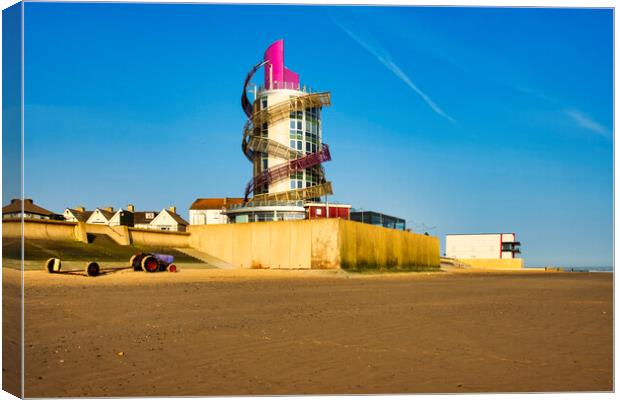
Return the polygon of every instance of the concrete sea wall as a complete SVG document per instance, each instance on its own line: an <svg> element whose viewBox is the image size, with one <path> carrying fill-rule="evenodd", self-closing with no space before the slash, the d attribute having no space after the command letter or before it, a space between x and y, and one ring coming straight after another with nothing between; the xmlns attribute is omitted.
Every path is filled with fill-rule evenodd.
<svg viewBox="0 0 620 400"><path fill-rule="evenodd" d="M40 220L27 220L24 225L26 239L38 239L88 242L89 234L106 235L120 245L130 245L177 248L182 247L192 247L240 268L307 269L347 269L351 270L376 269L439 268L439 240L435 237L416 234L339 219L316 219L314 220L286 221L214 225L191 225L186 232L170 232L129 228L125 226L108 227L104 225ZM3 221L3 237L21 237L20 220Z"/></svg>
<svg viewBox="0 0 620 400"><path fill-rule="evenodd" d="M165 247L189 247L189 240L190 234L186 232L174 232L158 231L145 229L141 229L122 227L126 229L130 243L140 246ZM117 228L122 228L120 227L114 227Z"/></svg>
<svg viewBox="0 0 620 400"><path fill-rule="evenodd" d="M341 259L340 264L342 269L354 269L358 270L379 268L388 269L437 268L440 263L440 243L437 237L429 236L375 226L357 222L342 220L339 227L339 239Z"/></svg>
<svg viewBox="0 0 620 400"><path fill-rule="evenodd" d="M434 268L439 267L439 238L401 231L340 219L322 219L320 220L284 221L221 225L197 225L189 227L191 246L241 268L348 269L379 269Z"/></svg>
<svg viewBox="0 0 620 400"><path fill-rule="evenodd" d="M189 233L183 232L170 232L129 228L125 226L111 226L96 224L88 224L81 222L73 222L42 220L24 220L24 239L79 241L88 243L88 234L106 235L120 245L128 245L132 244L157 247L189 247ZM21 237L21 220L3 220L2 225L2 237Z"/></svg>
<svg viewBox="0 0 620 400"><path fill-rule="evenodd" d="M24 231L24 238L29 239L58 240L78 240L75 231L75 223L60 221L38 220L25 220L23 225ZM14 220L6 220L2 221L2 237L17 238L22 236L22 227L21 220L16 219Z"/></svg>
<svg viewBox="0 0 620 400"><path fill-rule="evenodd" d="M337 220L304 220L300 221L286 221L215 225L193 225L189 227L190 237L190 246L241 268L255 268L334 269L339 267L339 262L337 240Z"/></svg>

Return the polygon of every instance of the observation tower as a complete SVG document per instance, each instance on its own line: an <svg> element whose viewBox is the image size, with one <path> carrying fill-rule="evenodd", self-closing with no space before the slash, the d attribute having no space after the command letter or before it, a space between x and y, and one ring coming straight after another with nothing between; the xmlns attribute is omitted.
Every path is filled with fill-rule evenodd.
<svg viewBox="0 0 620 400"><path fill-rule="evenodd" d="M252 165L252 177L246 186L243 203L225 211L231 222L246 222L300 219L305 219L304 203L319 202L321 197L332 194L332 185L326 178L322 163L331 160L329 148L323 141L321 116L322 108L330 105L330 92L314 92L310 87L300 84L299 75L286 67L284 63L284 40L278 40L269 46L262 61L256 64L247 75L244 82L241 103L244 112L248 118L243 130L242 151ZM264 73L264 83L258 86L250 82L261 67ZM249 99L248 92L253 93L253 102Z"/></svg>

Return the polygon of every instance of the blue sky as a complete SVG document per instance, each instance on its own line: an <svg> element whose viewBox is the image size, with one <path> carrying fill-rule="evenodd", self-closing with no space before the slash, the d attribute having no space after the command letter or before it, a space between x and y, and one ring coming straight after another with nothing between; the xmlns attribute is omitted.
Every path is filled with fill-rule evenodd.
<svg viewBox="0 0 620 400"><path fill-rule="evenodd" d="M332 107L323 111L323 138L331 147L333 160L324 167L335 188L332 200L405 218L414 230L426 229L442 238L447 233L480 232L517 232L527 265L612 265L613 99L612 41L613 15L612 10L395 7L342 7L27 3L25 9L26 195L55 212L74 205L124 207L129 201L141 209L160 209L174 203L184 214L195 197L241 196L252 169L239 148L245 118L238 101L246 72L258 61L269 43L284 37L287 66L300 74L301 82L332 93Z"/></svg>

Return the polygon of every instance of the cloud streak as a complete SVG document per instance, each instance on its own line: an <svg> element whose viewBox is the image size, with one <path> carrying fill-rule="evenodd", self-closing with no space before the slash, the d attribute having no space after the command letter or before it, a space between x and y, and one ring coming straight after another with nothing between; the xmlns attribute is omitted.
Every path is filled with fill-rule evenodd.
<svg viewBox="0 0 620 400"><path fill-rule="evenodd" d="M368 40L364 40L358 35L336 21L334 21L336 25L352 39L364 48L380 62L418 95L422 98L433 111L442 117L454 124L457 122L452 117L445 112L427 95L414 84L408 76L392 59L388 52L384 49L378 43L374 43L374 46L368 43Z"/></svg>
<svg viewBox="0 0 620 400"><path fill-rule="evenodd" d="M611 133L608 128L596 121L586 113L574 108L565 108L558 111L563 113L566 116L574 123L580 127L603 137L607 138L611 138ZM546 95L545 93L528 88L520 87L516 89L527 94L532 95L537 98L560 107L565 107L560 100L554 97Z"/></svg>
<svg viewBox="0 0 620 400"><path fill-rule="evenodd" d="M606 127L592 119L591 117L584 113L578 110L574 109L565 109L565 114L571 118L576 124L583 128L607 138L610 136L610 133Z"/></svg>

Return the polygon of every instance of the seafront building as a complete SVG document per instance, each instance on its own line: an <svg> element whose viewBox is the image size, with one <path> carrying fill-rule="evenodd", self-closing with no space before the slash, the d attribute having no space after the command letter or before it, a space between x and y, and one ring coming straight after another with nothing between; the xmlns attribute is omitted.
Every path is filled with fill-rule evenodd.
<svg viewBox="0 0 620 400"><path fill-rule="evenodd" d="M62 216L46 209L35 204L32 199L12 199L10 203L2 208L2 219L16 219L20 218L50 220L63 220Z"/></svg>
<svg viewBox="0 0 620 400"><path fill-rule="evenodd" d="M224 211L230 206L238 204L243 204L244 198L227 198L198 198L192 203L189 209L189 223L192 225L219 224L225 224L229 223L229 219Z"/></svg>
<svg viewBox="0 0 620 400"><path fill-rule="evenodd" d="M241 100L242 108L248 119L243 129L242 150L252 167L252 177L246 186L243 203L229 207L224 212L232 223L274 220L306 219L306 203L321 203L321 198L332 194L332 185L326 178L322 163L331 160L329 148L323 141L322 110L330 104L330 92L315 92L308 85L301 85L299 75L286 67L284 61L284 40L278 40L268 47L262 60L256 64L248 74L244 82ZM254 74L263 67L264 81L262 85L256 85L251 82ZM249 90L253 96L253 102L248 97Z"/></svg>
<svg viewBox="0 0 620 400"><path fill-rule="evenodd" d="M482 233L478 234L446 234L445 250L446 257L458 260L469 265L483 267L489 265L511 267L519 268L523 267L523 260L516 256L521 253L520 248L521 244L517 239L515 233Z"/></svg>
<svg viewBox="0 0 620 400"><path fill-rule="evenodd" d="M406 230L406 222L404 219L388 215L373 211L359 210L352 210L350 214L350 220L356 221L373 225L400 230Z"/></svg>

